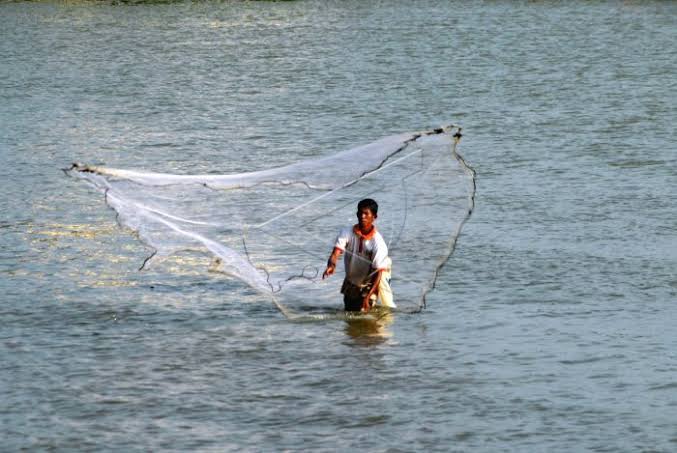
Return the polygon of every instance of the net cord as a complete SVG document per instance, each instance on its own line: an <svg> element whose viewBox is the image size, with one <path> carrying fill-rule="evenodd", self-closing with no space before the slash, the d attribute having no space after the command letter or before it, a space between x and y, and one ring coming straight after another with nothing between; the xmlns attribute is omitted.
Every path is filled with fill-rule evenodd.
<svg viewBox="0 0 677 453"><path fill-rule="evenodd" d="M374 175L399 162L421 152L423 149L418 149L409 154L399 158L394 161L379 168L363 175L330 191L316 197L296 207L282 213L262 223L253 226L252 228L259 229L275 221L288 216L295 212L308 206L338 191L346 188L364 179Z"/></svg>

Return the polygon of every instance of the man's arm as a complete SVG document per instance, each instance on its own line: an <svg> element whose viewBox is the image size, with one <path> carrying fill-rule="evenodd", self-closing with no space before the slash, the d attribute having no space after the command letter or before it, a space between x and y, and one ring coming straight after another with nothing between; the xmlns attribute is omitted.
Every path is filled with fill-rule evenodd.
<svg viewBox="0 0 677 453"><path fill-rule="evenodd" d="M323 279L324 279L334 274L338 258L341 256L342 251L339 247L334 247L334 248L328 259L327 263L327 267L323 274Z"/></svg>
<svg viewBox="0 0 677 453"><path fill-rule="evenodd" d="M362 307L362 311L367 312L371 308L370 301L371 296L378 293L378 291L381 279L382 273L385 269L386 265L386 260L388 256L388 249L386 244L381 235L377 233L375 240L375 249L372 261L372 269L376 269L371 277L371 286L369 292L363 300Z"/></svg>
<svg viewBox="0 0 677 453"><path fill-rule="evenodd" d="M368 293L363 300L362 307L361 311L365 312L369 311L371 307L370 303L370 299L373 294L377 293L381 278L382 271L384 270L380 269L376 271L372 277L371 285L370 289Z"/></svg>

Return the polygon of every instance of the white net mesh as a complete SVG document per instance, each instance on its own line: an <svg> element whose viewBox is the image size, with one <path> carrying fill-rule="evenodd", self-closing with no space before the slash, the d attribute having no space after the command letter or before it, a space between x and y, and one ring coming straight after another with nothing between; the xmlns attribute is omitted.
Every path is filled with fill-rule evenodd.
<svg viewBox="0 0 677 453"><path fill-rule="evenodd" d="M426 293L433 287L440 268L449 258L463 223L472 210L474 191L474 174L454 151L461 130L451 126L443 129L393 136L334 155L264 171L227 175L178 175L143 172L74 164L69 173L87 180L106 194L106 201L118 214L118 223L135 231L143 242L156 250L144 263L143 268L162 258L187 250L203 252L213 256L218 270L241 280L263 294L271 297L286 316L293 317L300 307L337 308L342 306L339 290L342 282L341 264L335 276L322 281L322 274L339 228L354 224L357 201L373 197L379 204L377 227L388 244L393 263L392 286L395 300L400 310L415 311L424 306Z"/></svg>

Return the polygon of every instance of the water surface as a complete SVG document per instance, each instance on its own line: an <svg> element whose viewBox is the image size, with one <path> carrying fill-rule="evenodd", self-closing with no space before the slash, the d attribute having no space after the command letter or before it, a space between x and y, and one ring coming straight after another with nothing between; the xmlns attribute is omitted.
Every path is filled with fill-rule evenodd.
<svg viewBox="0 0 677 453"><path fill-rule="evenodd" d="M673 451L677 445L674 323L677 286L677 211L671 197L676 186L677 6L671 2L330 2L324 1L115 5L66 3L0 3L0 230L1 316L0 431L5 449L234 450L296 450L595 451ZM422 315L396 316L383 323L291 323L242 284L206 272L208 260L177 261L150 272L136 271L149 252L130 232L119 228L99 193L60 172L73 161L178 173L251 171L342 150L395 133L451 123L463 124L465 136L459 150L478 173L476 208Z"/></svg>

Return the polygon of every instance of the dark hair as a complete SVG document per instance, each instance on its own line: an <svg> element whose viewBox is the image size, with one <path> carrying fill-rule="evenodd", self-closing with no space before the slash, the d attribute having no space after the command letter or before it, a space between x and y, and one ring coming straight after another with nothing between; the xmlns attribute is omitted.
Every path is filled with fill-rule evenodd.
<svg viewBox="0 0 677 453"><path fill-rule="evenodd" d="M364 208L365 208L369 209L372 213L372 214L376 216L378 212L378 205L376 201L368 198L369 199L364 199L359 202L357 208L358 212L359 211Z"/></svg>

